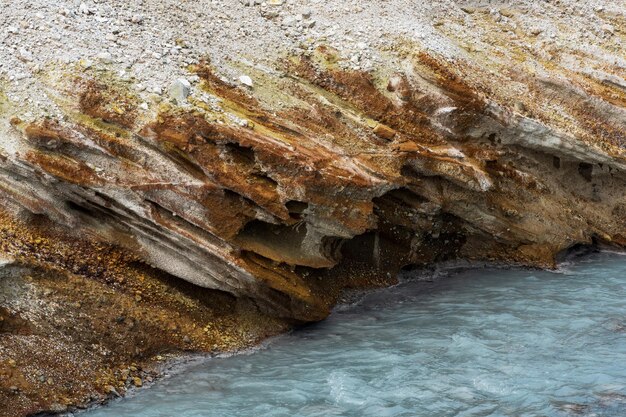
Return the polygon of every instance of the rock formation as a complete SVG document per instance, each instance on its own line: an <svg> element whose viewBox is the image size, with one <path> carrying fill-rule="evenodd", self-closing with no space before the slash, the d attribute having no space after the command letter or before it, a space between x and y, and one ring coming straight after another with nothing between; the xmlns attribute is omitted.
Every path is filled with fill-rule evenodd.
<svg viewBox="0 0 626 417"><path fill-rule="evenodd" d="M18 57L32 73L26 84L36 101L21 104L19 81L9 76L0 83L0 197L3 203L2 249L18 264L68 276L94 295L110 286L129 299L123 302L151 307L160 297L142 298L143 283L155 279L164 294L184 281L203 288L222 305L240 305L229 323L220 323L220 333L237 326L237 316L258 314L260 318L245 323L259 332L243 341L216 347L220 350L250 344L291 324L324 319L345 289L390 285L401 267L454 259L475 260L539 267L554 267L557 254L574 245L601 242L619 246L626 245L626 94L623 9L607 3L587 11L605 24L579 41L572 35L596 23L582 19L568 1L542 6L522 1L514 8L446 3L431 5L417 36L392 30L388 15L397 19L405 3L398 1L385 5L356 7L366 23L373 13L379 13L386 39L378 44L368 35L355 56L331 36L310 41L318 19L330 18L337 10L304 11L287 21L297 3L231 6L284 29L288 45L304 42L305 46L268 53L270 62L249 61L246 54L225 57L210 49L185 65L182 76L173 75L160 94L126 72L105 51L90 59L48 62L29 49L17 48ZM30 327L20 297L14 294L0 313L19 325L1 325L0 362L15 353L19 331ZM155 341L150 352L132 353L102 366L112 368L125 361L147 359L161 348L186 349L179 331L168 342ZM0 401L17 401L19 387L9 382L16 371L0 381ZM15 415L50 408L55 398L21 406ZM213 350L201 336L190 335L188 350ZM158 307L159 314L186 309L172 301ZM125 25L145 25L145 16L132 16ZM198 296L185 286L185 303ZM556 36L546 22L559 23ZM25 387L32 375L22 369ZM367 53L378 58L364 64Z"/></svg>

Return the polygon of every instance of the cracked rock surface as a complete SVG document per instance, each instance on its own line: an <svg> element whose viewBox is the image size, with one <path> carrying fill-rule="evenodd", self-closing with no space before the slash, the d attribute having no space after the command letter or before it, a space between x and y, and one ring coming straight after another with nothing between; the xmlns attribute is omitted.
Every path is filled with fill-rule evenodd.
<svg viewBox="0 0 626 417"><path fill-rule="evenodd" d="M201 2L141 1L13 3L0 18L0 182L2 250L12 263L6 288L30 288L5 296L0 314L0 403L10 404L8 415L20 415L95 401L123 390L142 375L122 367L142 361L147 368L161 352L229 350L252 344L291 325L325 318L344 290L393 284L399 268L454 259L554 268L557 254L578 244L626 245L626 103L625 8L617 2L461 1L416 2L395 0L366 3L355 1L232 1ZM19 361L20 351L39 358L32 340L36 336L55 346L80 350L102 372L74 374L84 389L46 389L45 363L29 368ZM98 340L105 334L121 335L130 315L149 341L143 348L116 352ZM99 329L83 323L103 311L93 306L100 291L124 312ZM49 317L61 294L65 302L81 302L82 316L67 313L63 326ZM93 335L77 339L66 324L82 323ZM156 323L145 318L150 307L158 310ZM156 337L160 326L169 327L171 331ZM67 290L83 286L85 294Z"/></svg>

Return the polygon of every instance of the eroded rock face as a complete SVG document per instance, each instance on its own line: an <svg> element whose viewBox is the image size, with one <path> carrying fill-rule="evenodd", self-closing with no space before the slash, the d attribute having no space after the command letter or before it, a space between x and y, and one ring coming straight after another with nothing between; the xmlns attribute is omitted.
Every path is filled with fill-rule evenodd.
<svg viewBox="0 0 626 417"><path fill-rule="evenodd" d="M206 61L191 68L200 78L201 98L190 97L190 106L163 105L143 112L131 88L113 80L103 81L84 74L53 80L54 93L67 111L64 120L39 118L28 122L12 119L11 149L6 149L2 162L3 197L18 204L23 212L42 215L65 227L126 248L147 263L197 285L253 299L263 311L304 322L324 318L343 287L370 285L393 275L404 265L429 263L449 258L480 259L527 265L553 266L555 254L575 244L599 240L623 245L626 235L622 213L624 189L624 90L617 84L604 84L600 95L575 84L513 74L508 82L524 83L535 93L534 102L514 102L491 89L487 79L475 83L476 63L452 62L409 44L400 44L405 72L369 73L340 68L338 51L320 46L311 55L292 57L278 64L283 77L267 77L260 88L237 87L221 79ZM558 108L546 108L537 103L548 94L565 97ZM558 128L563 118L570 118L575 128L568 130Z"/></svg>
<svg viewBox="0 0 626 417"><path fill-rule="evenodd" d="M556 254L572 246L597 242L626 245L626 207L624 11L616 2L561 2L433 1L338 2L303 12L304 0L243 5L238 2L110 2L87 4L75 13L69 1L59 1L60 13L49 16L48 3L16 2L0 16L7 29L0 40L0 250L15 262L1 283L0 306L0 415L23 415L70 404L82 404L123 390L139 373L127 371L133 363L148 367L163 352L230 350L255 343L294 324L324 319L344 289L390 285L400 267L459 259L553 268ZM56 375L60 382L49 387L42 374Z"/></svg>

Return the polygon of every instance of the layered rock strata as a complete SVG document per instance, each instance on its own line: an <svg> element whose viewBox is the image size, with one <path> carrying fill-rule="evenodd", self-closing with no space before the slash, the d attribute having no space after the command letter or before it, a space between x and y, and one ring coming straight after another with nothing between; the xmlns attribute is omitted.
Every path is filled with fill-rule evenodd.
<svg viewBox="0 0 626 417"><path fill-rule="evenodd" d="M36 86L55 107L53 114L21 109L0 86L0 195L4 203L2 250L24 267L66 275L63 280L85 281L89 300L113 287L116 298L139 304L130 310L159 307L161 313L191 314L188 323L198 324L226 315L218 333L237 326L257 329L230 346L189 328L150 343L151 350L131 352L101 367L149 357L161 347L204 351L249 344L294 324L324 319L345 288L360 288L393 284L399 268L453 259L477 260L538 267L554 267L557 254L575 245L601 242L618 246L626 245L626 85L623 56L617 48L624 36L624 15L604 12L611 21L611 35L595 44L598 53L585 55L575 44L565 48L532 48L524 43L542 32L515 32L515 42L490 33L500 18L523 21L520 10L507 9L496 15L489 8L463 7L479 36L468 46L451 26L432 20L450 43L443 51L406 36L397 36L378 52L384 59L372 68L362 69L329 42L317 42L304 51L284 53L269 65L213 64L209 53L185 68L185 79L171 82L168 96L148 101L142 89L107 65L93 66L82 61L37 68ZM0 354L14 352L19 334L32 334L18 297L7 303ZM158 305L168 290L188 283L202 289ZM144 300L142 282L159 282L160 290ZM9 402L21 388L14 384L0 393L0 398ZM203 299L201 319L181 306L198 302ZM85 388L86 392L115 388L115 377L97 387ZM16 371L8 370L2 386L15 379ZM38 410L32 402L20 410ZM234 79L224 74L245 73Z"/></svg>

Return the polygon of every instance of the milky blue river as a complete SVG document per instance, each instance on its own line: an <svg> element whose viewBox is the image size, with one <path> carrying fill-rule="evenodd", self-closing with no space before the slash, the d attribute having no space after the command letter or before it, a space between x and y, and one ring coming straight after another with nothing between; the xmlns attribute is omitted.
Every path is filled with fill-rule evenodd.
<svg viewBox="0 0 626 417"><path fill-rule="evenodd" d="M120 400L80 415L89 417L184 417L401 416L412 417L529 416L626 416L626 255L600 253L563 266L558 272L493 269L448 273L432 282L410 280L395 287L372 293L354 305L339 308L328 320L275 339L256 353L198 361L130 398Z"/></svg>

